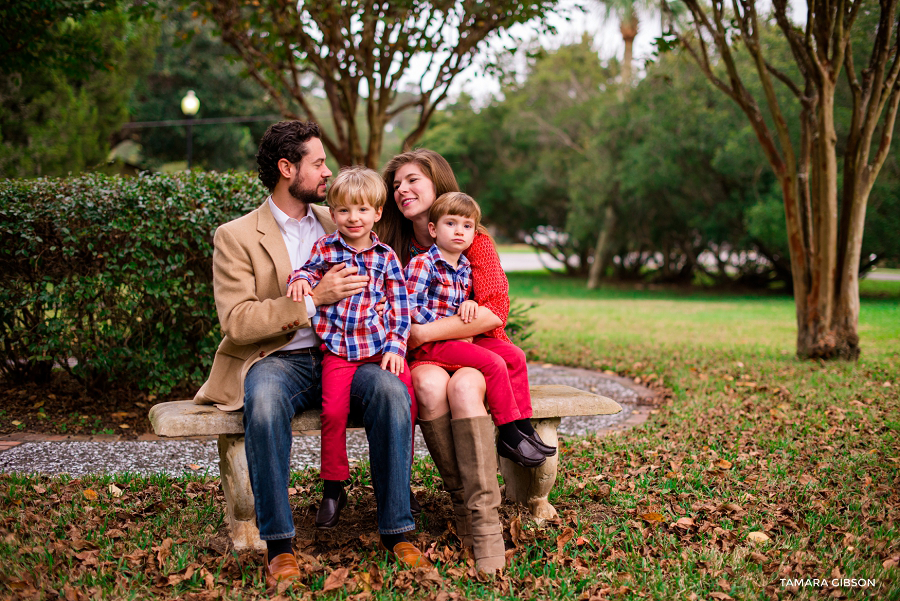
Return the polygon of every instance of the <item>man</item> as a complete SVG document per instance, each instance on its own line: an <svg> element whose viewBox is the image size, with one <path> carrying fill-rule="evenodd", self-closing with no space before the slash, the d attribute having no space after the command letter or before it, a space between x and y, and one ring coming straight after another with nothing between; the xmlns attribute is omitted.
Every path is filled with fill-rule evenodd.
<svg viewBox="0 0 900 601"><path fill-rule="evenodd" d="M321 350L309 319L319 305L330 304L363 291L369 277L357 275L355 267L334 266L303 303L285 296L289 274L304 265L316 239L336 229L326 209L314 204L325 199L329 171L318 125L311 122L290 121L273 124L262 138L257 157L259 177L271 194L257 210L217 228L214 243L213 270L216 307L225 337L219 346L209 378L194 398L197 404L214 403L225 412L243 409L246 452L260 536L266 543L266 573L268 587L301 576L290 542L295 533L287 491L292 437L290 423L295 414L321 405ZM400 563L410 566L430 566L424 556L403 537L415 527L409 504L409 463L412 441L409 394L399 379L376 364L361 366L351 383L351 413L362 417L369 443L372 479L377 505L377 521L382 543ZM343 504L320 508L336 518Z"/></svg>

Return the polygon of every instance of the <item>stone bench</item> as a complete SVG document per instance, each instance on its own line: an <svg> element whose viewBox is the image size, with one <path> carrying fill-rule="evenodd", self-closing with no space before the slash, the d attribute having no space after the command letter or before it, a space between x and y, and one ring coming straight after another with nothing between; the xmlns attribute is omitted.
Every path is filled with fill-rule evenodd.
<svg viewBox="0 0 900 601"><path fill-rule="evenodd" d="M149 416L153 429L158 436L169 437L218 436L219 466L222 485L226 501L226 516L235 549L266 548L259 537L245 451L241 412L223 412L213 406L195 404L191 401L176 401L157 404L151 408ZM533 414L532 421L541 438L549 445L558 446L557 428L562 417L612 414L620 412L622 408L614 400L566 386L543 385L531 387ZM544 465L534 469L523 468L501 457L500 470L506 483L505 495L510 500L527 506L537 520L553 519L558 514L547 499L556 479L558 460L558 455L548 458ZM305 411L292 420L292 431L320 430L320 410ZM348 427L362 427L351 421Z"/></svg>

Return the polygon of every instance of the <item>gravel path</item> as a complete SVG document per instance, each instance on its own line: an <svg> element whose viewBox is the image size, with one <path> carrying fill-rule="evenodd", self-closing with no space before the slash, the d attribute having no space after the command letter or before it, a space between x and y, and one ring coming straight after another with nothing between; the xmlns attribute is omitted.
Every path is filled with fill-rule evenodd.
<svg viewBox="0 0 900 601"><path fill-rule="evenodd" d="M174 474L190 471L218 476L218 456L216 440L171 440L167 441L127 441L105 442L93 441L27 442L0 453L0 473L17 472L51 474L67 473L74 477L96 472L117 473L127 472L147 474L164 472ZM632 413L639 397L633 389L601 373L586 370L548 365L529 364L529 379L532 384L551 384L568 385L615 399L624 408L621 413L610 416L576 417L563 418L559 430L561 436L577 436L603 429L628 418ZM295 436L292 449L292 469L319 467L319 436ZM366 458L369 449L363 430L348 431L348 452L351 462ZM417 428L415 445L416 453L419 457L428 453Z"/></svg>

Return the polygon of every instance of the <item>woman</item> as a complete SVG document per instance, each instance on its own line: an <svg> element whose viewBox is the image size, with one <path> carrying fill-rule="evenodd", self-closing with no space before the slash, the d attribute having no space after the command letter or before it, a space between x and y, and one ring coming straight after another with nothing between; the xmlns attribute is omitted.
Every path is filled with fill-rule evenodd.
<svg viewBox="0 0 900 601"><path fill-rule="evenodd" d="M490 573L501 571L505 565L505 550L498 510L500 502L493 423L484 406L485 380L481 373L473 368L450 370L437 364L415 363L411 371L419 409L418 414L420 429L452 501L457 532L464 547L473 547L477 570ZM383 176L388 190L393 192L394 203L387 202L376 231L382 240L396 251L405 266L413 256L427 251L433 242L428 230L428 211L437 197L447 192L458 192L459 188L451 167L438 153L423 148L395 156L385 168ZM480 306L477 317L467 324L454 315L423 325L413 324L408 345L411 349L427 342L451 339L470 339L475 336L484 335L508 340L503 329L509 310L508 283L492 241L486 231L479 231L466 255L471 263L474 299Z"/></svg>

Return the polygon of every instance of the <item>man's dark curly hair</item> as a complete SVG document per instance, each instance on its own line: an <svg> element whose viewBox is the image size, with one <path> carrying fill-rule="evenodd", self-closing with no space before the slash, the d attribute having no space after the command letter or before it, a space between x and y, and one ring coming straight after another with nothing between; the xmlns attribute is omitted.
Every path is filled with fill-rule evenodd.
<svg viewBox="0 0 900 601"><path fill-rule="evenodd" d="M277 166L279 160L283 158L297 165L307 153L306 142L312 138L321 138L321 128L313 121L282 121L269 126L262 139L256 157L258 165L258 175L260 180L267 188L272 193L281 176Z"/></svg>

